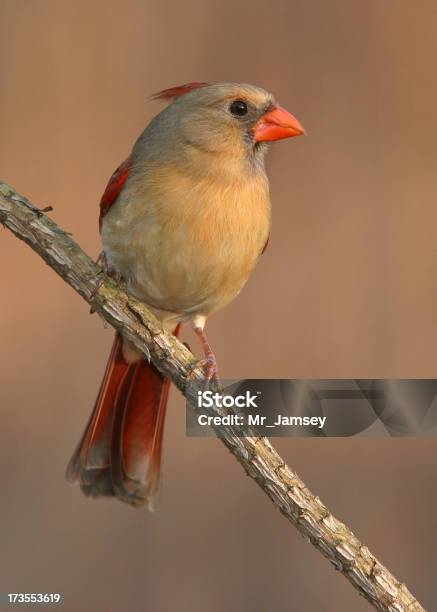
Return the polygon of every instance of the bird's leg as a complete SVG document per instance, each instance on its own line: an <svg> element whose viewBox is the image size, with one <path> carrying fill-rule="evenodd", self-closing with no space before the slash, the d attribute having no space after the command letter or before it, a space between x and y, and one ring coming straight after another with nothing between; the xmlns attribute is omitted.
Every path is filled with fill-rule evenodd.
<svg viewBox="0 0 437 612"><path fill-rule="evenodd" d="M204 370L206 379L209 381L212 380L218 380L219 377L217 363L215 356L212 350L205 334L202 327L194 327L194 330L200 341L204 352L205 358L200 360L196 365L196 367L200 367Z"/></svg>

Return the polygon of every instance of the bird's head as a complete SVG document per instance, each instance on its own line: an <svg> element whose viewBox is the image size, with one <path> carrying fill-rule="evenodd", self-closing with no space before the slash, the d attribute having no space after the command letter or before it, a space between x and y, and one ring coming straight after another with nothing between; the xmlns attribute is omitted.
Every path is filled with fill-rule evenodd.
<svg viewBox="0 0 437 612"><path fill-rule="evenodd" d="M261 88L252 85L233 83L192 83L161 91L153 97L158 99L169 100L171 104L155 119L155 136L159 130L171 131L178 144L190 146L202 152L225 155L229 158L255 159L263 156L266 143L282 139L305 134L304 128L295 117L277 104L272 94Z"/></svg>

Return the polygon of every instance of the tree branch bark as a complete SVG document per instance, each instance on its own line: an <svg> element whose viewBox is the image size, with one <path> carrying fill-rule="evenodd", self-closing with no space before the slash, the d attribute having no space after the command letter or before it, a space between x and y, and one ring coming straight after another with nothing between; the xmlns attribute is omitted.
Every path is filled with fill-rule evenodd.
<svg viewBox="0 0 437 612"><path fill-rule="evenodd" d="M187 376L191 373L190 380L202 381L202 373L195 368L196 360L189 350L173 336L165 332L157 319L142 303L130 296L111 279L102 277L102 269L85 254L74 240L39 209L5 183L0 182L0 222L20 239L24 241L109 323L131 341L166 376L186 395L190 395L192 386L187 384ZM315 548L324 555L377 610L388 612L417 612L425 610L403 584L396 579L356 537L347 526L334 517L318 497L312 494L300 478L285 463L266 438L261 438L249 429L245 430L246 437L237 437L235 427L216 427L222 441L244 468L247 474L254 479L282 513Z"/></svg>

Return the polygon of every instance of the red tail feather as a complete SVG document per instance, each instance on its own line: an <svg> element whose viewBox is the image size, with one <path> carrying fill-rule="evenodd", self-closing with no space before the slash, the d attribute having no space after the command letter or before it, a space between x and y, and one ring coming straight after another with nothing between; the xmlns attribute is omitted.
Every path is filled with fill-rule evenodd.
<svg viewBox="0 0 437 612"><path fill-rule="evenodd" d="M164 378L153 365L143 360L133 363L126 363L122 353L122 337L117 333L92 415L82 438L67 468L67 479L71 482L79 483L84 493L89 496L115 496L135 506L147 504L151 510L158 490L164 421L170 381Z"/></svg>

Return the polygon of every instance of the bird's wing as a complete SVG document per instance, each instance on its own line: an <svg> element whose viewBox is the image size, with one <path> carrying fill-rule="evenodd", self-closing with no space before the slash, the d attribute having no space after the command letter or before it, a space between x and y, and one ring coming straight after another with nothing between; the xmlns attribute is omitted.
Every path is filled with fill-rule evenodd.
<svg viewBox="0 0 437 612"><path fill-rule="evenodd" d="M116 201L129 175L132 165L132 159L129 157L118 167L112 175L101 198L100 205L99 228L101 228L103 218L110 208Z"/></svg>

